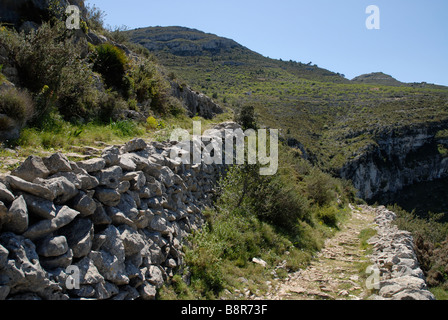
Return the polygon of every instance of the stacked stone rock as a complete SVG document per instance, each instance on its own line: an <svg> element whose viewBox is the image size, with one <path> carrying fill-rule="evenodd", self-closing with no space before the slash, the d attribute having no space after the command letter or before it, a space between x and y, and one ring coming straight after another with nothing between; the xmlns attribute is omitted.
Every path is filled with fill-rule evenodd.
<svg viewBox="0 0 448 320"><path fill-rule="evenodd" d="M377 215L375 222L377 225L378 234L368 241L373 245L373 251L371 258L380 274L379 290L377 294L372 296L371 299L384 300L435 300L434 296L428 289L426 283L424 274L419 265L418 259L414 250L413 238L410 232L399 230L397 226L392 223L396 218L396 214L388 210L382 205L375 210Z"/></svg>
<svg viewBox="0 0 448 320"><path fill-rule="evenodd" d="M182 241L191 231L199 228L203 223L201 209L210 204L216 181L226 168L220 165L194 164L190 165L172 160L169 156L176 143L147 143L141 139L134 139L123 146L106 148L100 158L77 162L70 161L62 154L58 153L46 158L31 156L13 172L1 179L0 188L0 299L154 299L157 291L173 274L177 268L181 268L183 260ZM72 265L80 271L80 289L66 288ZM218 127L223 130L234 123Z"/></svg>

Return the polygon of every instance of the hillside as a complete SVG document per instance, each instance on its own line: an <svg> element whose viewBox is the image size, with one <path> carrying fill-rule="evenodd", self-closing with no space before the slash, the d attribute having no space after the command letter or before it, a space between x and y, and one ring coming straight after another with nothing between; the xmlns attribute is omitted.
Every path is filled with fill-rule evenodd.
<svg viewBox="0 0 448 320"><path fill-rule="evenodd" d="M340 75L313 65L294 62L284 62L267 58L232 40L197 30L183 27L149 27L124 32L132 42L140 44L156 55L165 66L174 68L179 67L181 63L185 63L187 67L206 68L212 68L209 72L218 67L235 67L242 72L246 72L257 75L261 79L265 77L278 77L282 70L287 70L294 74L299 74L303 78L311 80L323 79L334 82L349 82Z"/></svg>
<svg viewBox="0 0 448 320"><path fill-rule="evenodd" d="M282 129L282 138L298 141L304 145L311 158L322 167L337 173L344 164L358 155L381 134L401 127L423 125L448 119L448 88L439 86L406 85L382 73L361 76L351 81L340 74L311 65L299 62L274 60L263 56L230 40L191 29L178 27L157 27L132 30L125 33L131 41L141 44L151 51L174 76L223 103L235 109L247 103L255 105L261 122L268 126ZM195 48L189 51L178 48Z"/></svg>
<svg viewBox="0 0 448 320"><path fill-rule="evenodd" d="M351 80L353 82L362 84L373 84L391 86L403 86L419 88L447 89L446 87L438 85L425 83L426 82L416 83L407 83L401 82L396 79L390 75L385 74L382 72L372 72L374 73L364 74L356 77Z"/></svg>
<svg viewBox="0 0 448 320"><path fill-rule="evenodd" d="M445 87L422 84L403 84L382 73L360 76L356 81L309 63L275 60L263 56L230 39L183 27L153 27L124 32L104 29L101 10L84 6L84 0L8 0L1 3L0 33L0 300L44 299L153 300L256 299L266 295L272 299L288 297L293 290L302 298L351 299L355 298L404 299L435 298L427 292L422 272L439 298L446 296L447 280L448 224L441 223L441 214L423 220L396 207L394 213L381 207L376 209L361 205L386 193L448 177L448 91ZM276 174L265 176L259 173L262 163L233 165L210 164L205 153L214 154L214 160L227 160L227 155L213 148L227 141L228 129L255 129L268 127L280 129ZM366 269L371 263L379 264L385 284L379 292L364 288ZM79 4L83 9L79 30L67 30L64 9L69 4ZM178 142L172 135L175 129L185 129L190 134L194 121L201 121L202 137L194 132L195 142ZM204 156L201 161L173 158L173 151L184 158L188 144ZM418 280L395 271L407 267ZM399 226L384 227L395 217ZM367 241L378 231L374 247ZM210 140L210 129L222 139Z"/></svg>
<svg viewBox="0 0 448 320"><path fill-rule="evenodd" d="M233 40L218 37L212 34L202 32L198 30L179 27L170 27L168 28L158 27L148 28L138 29L132 32L132 41L137 42L151 51L162 51L166 50L174 55L183 56L192 56L215 55L228 53L236 49L245 49Z"/></svg>
<svg viewBox="0 0 448 320"><path fill-rule="evenodd" d="M30 2L24 13L15 6L8 7L13 16L19 17L13 25L8 21L0 27L0 277L0 299L145 299L186 297L198 299L216 299L240 286L238 280L243 274L262 288L277 265L286 261L285 272L306 265L347 212L347 203L355 198L350 183L332 177L300 158L294 150L280 144L279 161L281 165L277 174L265 177L259 174L259 165L244 165L227 168L220 166L216 168L205 163L191 165L175 161L170 157L174 144L171 134L175 128L190 130L194 121L201 121L202 130L219 125L220 130L240 126L231 121L235 114L222 107L218 97L209 98L202 90L174 77L144 48L126 41L121 34L103 28L99 11L90 9L82 19L80 30L67 30L61 11L69 1ZM81 289L71 291L65 284L71 268L78 268ZM269 263L268 269L257 267L252 261L258 257ZM30 20L30 16L41 4L44 13ZM240 50L249 57L246 49L236 45L232 50ZM209 148L205 138L200 150ZM254 128L259 126L255 118L250 120ZM199 207L199 199L210 208ZM185 204L194 202L198 205L189 207ZM237 115L236 120L247 126Z"/></svg>
<svg viewBox="0 0 448 320"><path fill-rule="evenodd" d="M356 83L375 84L393 86L400 86L405 85L405 84L397 80L391 76L383 73L381 72L373 72L375 73L365 74L361 75L351 80Z"/></svg>

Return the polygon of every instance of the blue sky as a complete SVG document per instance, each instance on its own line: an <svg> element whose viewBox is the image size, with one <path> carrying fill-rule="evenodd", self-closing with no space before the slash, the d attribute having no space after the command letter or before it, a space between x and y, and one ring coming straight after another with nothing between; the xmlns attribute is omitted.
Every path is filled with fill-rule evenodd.
<svg viewBox="0 0 448 320"><path fill-rule="evenodd" d="M448 0L442 0L286 0L227 0L223 1L211 0L129 0L125 1L111 0L86 0L87 4L96 6L106 13L105 24L112 26L126 26L131 29L139 27L158 26L184 26L230 38L256 52L272 58L298 61L306 63L310 62L326 69L344 74L350 79L361 74L380 71L393 76L403 82L424 82L448 85ZM380 30L367 30L365 23L367 18L366 9L369 5L376 5L380 10Z"/></svg>

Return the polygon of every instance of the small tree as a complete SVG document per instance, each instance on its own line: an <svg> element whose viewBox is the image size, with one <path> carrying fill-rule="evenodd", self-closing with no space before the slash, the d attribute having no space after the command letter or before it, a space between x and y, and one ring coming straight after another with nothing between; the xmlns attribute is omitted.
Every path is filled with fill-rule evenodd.
<svg viewBox="0 0 448 320"><path fill-rule="evenodd" d="M235 121L242 126L243 130L252 129L257 130L258 128L256 116L255 111L255 107L252 105L244 105L236 116Z"/></svg>
<svg viewBox="0 0 448 320"><path fill-rule="evenodd" d="M307 186L307 192L310 198L317 204L321 206L329 205L335 197L335 193L334 189L335 185L334 180L328 175L318 169L314 168L311 171L310 175L305 178L306 188Z"/></svg>

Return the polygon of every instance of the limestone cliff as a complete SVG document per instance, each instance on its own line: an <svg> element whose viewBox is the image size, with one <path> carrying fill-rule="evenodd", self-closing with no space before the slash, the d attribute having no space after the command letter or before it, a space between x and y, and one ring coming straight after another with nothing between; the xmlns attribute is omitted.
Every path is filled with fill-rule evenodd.
<svg viewBox="0 0 448 320"><path fill-rule="evenodd" d="M142 45L152 52L160 52L166 50L175 55L180 56L200 56L208 54L214 55L229 52L233 49L242 47L241 45L230 39L219 37L215 35L184 27L150 27L148 28L138 29L130 32L131 41Z"/></svg>
<svg viewBox="0 0 448 320"><path fill-rule="evenodd" d="M443 151L448 145L447 139L436 137L438 133L448 128L448 121L421 125L413 125L396 129L386 130L377 136L376 143L366 147L362 153L352 160L345 164L341 170L341 177L352 181L354 185L359 191L359 196L364 199L370 200L384 193L400 191L404 187L418 182L431 181L448 176L448 159Z"/></svg>
<svg viewBox="0 0 448 320"><path fill-rule="evenodd" d="M214 118L217 114L222 114L224 111L221 106L216 103L209 97L201 93L195 91L187 85L181 85L175 81L171 81L171 95L177 98L182 102L184 107L188 112L190 116L194 116L198 115L206 119L210 119Z"/></svg>

